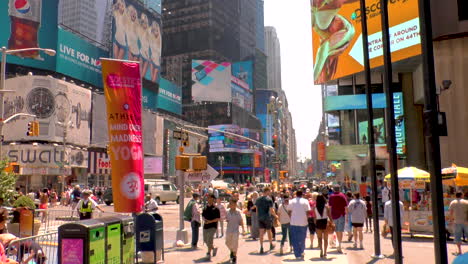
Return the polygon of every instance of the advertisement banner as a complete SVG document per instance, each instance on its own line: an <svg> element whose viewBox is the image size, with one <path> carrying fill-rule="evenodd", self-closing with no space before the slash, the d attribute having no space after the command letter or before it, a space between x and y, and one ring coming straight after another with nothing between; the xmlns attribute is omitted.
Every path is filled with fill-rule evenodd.
<svg viewBox="0 0 468 264"><path fill-rule="evenodd" d="M41 48L56 49L57 45L57 28L58 6L58 0L3 0L0 4L0 42L0 47L5 46L9 50L28 48ZM55 57L47 55L44 52L34 51L18 53L15 56L8 56L9 63L50 70L55 70Z"/></svg>
<svg viewBox="0 0 468 264"><path fill-rule="evenodd" d="M104 57L108 57L108 52L95 46L78 36L60 27L58 29L58 43L56 71L69 76L89 83L95 86L102 87L102 74L101 63L99 58Z"/></svg>
<svg viewBox="0 0 468 264"><path fill-rule="evenodd" d="M39 121L40 127L39 136L35 137L26 135L28 124L32 118L16 118L4 125L4 131L5 141L27 141L36 140L58 142L63 142L65 137L66 144L71 144L88 147L90 140L91 91L72 83L46 76L22 76L20 77L10 78L6 80L6 87L14 87L16 93L6 93L4 96L4 117L7 118L17 113L28 113L36 116L36 120Z"/></svg>
<svg viewBox="0 0 468 264"><path fill-rule="evenodd" d="M113 25L113 29L112 40L113 44L112 53L113 58L121 60L126 59L133 61L139 61L141 66L141 73L142 77L153 82L159 82L160 62L162 43L161 18L157 11L152 8L147 7L142 1L132 0L114 0L112 9Z"/></svg>
<svg viewBox="0 0 468 264"><path fill-rule="evenodd" d="M157 98L157 108L170 112L180 115L182 114L182 89L173 83L163 78L160 78L159 88L159 92Z"/></svg>
<svg viewBox="0 0 468 264"><path fill-rule="evenodd" d="M135 62L102 59L104 88L107 110L110 158L112 170L111 174L112 178L113 195L115 208L115 212L140 212L144 204L144 190L143 186L144 176L143 165L144 159L143 155L142 122L142 95L140 69L140 64Z"/></svg>
<svg viewBox="0 0 468 264"><path fill-rule="evenodd" d="M163 158L161 157L145 157L144 160L144 173L147 174L162 174L162 166Z"/></svg>
<svg viewBox="0 0 468 264"><path fill-rule="evenodd" d="M142 94L142 98L143 108L146 109L151 110L156 112L157 110L157 101L158 99L157 92L152 89L147 87L143 87Z"/></svg>
<svg viewBox="0 0 468 264"><path fill-rule="evenodd" d="M361 27L361 19L360 2L351 0L337 1L325 1L313 0L311 4L312 18L312 41L314 65L314 80L316 84L320 84L359 72L363 71L363 53ZM391 0L388 5L390 30L389 28L392 56L392 61L398 61L421 54L419 17L417 0ZM366 0L366 11L369 37L368 45L371 67L375 68L383 65L383 50L380 11L380 0Z"/></svg>
<svg viewBox="0 0 468 264"><path fill-rule="evenodd" d="M327 156L326 153L325 149L326 147L324 142L318 142L317 144L318 160L319 161L325 161Z"/></svg>
<svg viewBox="0 0 468 264"><path fill-rule="evenodd" d="M373 120L373 127L375 144L384 144L386 143L384 118L378 118ZM359 143L362 144L367 144L369 143L368 138L368 121L361 121L363 122L359 122Z"/></svg>
<svg viewBox="0 0 468 264"><path fill-rule="evenodd" d="M192 60L192 97L195 102L209 101L220 102L231 102L231 64L227 62L219 64L212 61L200 60Z"/></svg>

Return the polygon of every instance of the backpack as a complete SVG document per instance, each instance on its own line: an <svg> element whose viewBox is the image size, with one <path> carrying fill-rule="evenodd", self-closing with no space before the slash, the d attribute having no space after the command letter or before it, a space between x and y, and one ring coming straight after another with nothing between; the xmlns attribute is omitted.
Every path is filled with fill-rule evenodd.
<svg viewBox="0 0 468 264"><path fill-rule="evenodd" d="M195 203L195 201L191 200L188 204L184 211L183 217L185 221L191 222L192 218L192 210L193 206Z"/></svg>

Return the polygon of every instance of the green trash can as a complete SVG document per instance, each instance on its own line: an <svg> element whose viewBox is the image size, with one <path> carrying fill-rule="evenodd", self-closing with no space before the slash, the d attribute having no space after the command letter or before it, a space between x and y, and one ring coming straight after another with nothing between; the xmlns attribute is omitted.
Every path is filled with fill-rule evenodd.
<svg viewBox="0 0 468 264"><path fill-rule="evenodd" d="M70 261L75 261L75 263L92 264L105 264L105 254L106 250L105 243L105 236L106 230L103 222L93 219L61 225L58 230L58 264L66 263L70 263Z"/></svg>
<svg viewBox="0 0 468 264"><path fill-rule="evenodd" d="M120 264L122 259L122 238L121 219L114 217L106 217L102 218L95 219L105 224L106 232L105 241L106 245L105 262L107 264Z"/></svg>
<svg viewBox="0 0 468 264"><path fill-rule="evenodd" d="M121 229L122 245L121 256L122 258L120 263L127 264L131 264L135 263L135 240L134 219L132 216L122 215L113 216L117 218L121 221Z"/></svg>

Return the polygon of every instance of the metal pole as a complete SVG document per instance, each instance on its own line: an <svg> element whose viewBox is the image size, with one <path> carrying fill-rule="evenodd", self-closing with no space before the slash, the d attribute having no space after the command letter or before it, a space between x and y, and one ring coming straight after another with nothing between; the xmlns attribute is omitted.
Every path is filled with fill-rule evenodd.
<svg viewBox="0 0 468 264"><path fill-rule="evenodd" d="M425 109L424 110L426 154L430 176L430 184L431 188L434 243L435 263L440 264L448 263L447 256L447 250L445 232L444 206L443 203L443 190L441 172L440 147L438 124L437 97L435 77L432 28L430 1L426 0L419 0L419 8L421 33L422 57L424 88Z"/></svg>
<svg viewBox="0 0 468 264"><path fill-rule="evenodd" d="M2 56L1 54L2 61L1 59L0 80L0 141L1 139L0 146L0 159L3 159L2 151L3 149L3 130L4 122L3 124L4 114L4 97L3 90L5 89L6 69L6 59L7 55L6 51L7 51L6 47L2 47L1 50Z"/></svg>
<svg viewBox="0 0 468 264"><path fill-rule="evenodd" d="M67 131L67 127L64 122L63 131L63 150L65 156L66 148L66 141ZM62 191L65 190L65 169L62 178ZM65 168L65 164L63 160L62 162L64 170Z"/></svg>
<svg viewBox="0 0 468 264"><path fill-rule="evenodd" d="M185 244L188 242L188 234L186 229L185 231L184 220L184 194L185 190L184 185L185 180L184 177L184 172L177 169L176 173L178 178L179 186L179 229L177 232L176 237L177 241L180 240ZM181 146L181 142L179 140L179 147Z"/></svg>
<svg viewBox="0 0 468 264"><path fill-rule="evenodd" d="M376 164L375 141L373 125L373 121L374 117L372 97L371 84L371 76L368 43L368 32L365 0L360 0L362 33L363 49L363 54L365 75L366 97L367 104L368 124L369 157L369 167L368 169L371 180L372 197L372 203L374 232L374 257L381 258L380 236L379 227L379 218L378 213L379 209L377 197L378 195L377 185Z"/></svg>
<svg viewBox="0 0 468 264"><path fill-rule="evenodd" d="M387 112L386 121L388 132L387 143L389 154L389 161L391 177L391 187L392 195L391 199L392 205L393 231L394 251L396 264L402 264L401 225L401 220L399 198L399 190L397 170L397 162L396 143L395 128L394 107L392 87L392 65L390 45L389 25L388 14L388 0L380 0L382 10L381 15L383 48L384 66L384 78L383 78L386 97Z"/></svg>

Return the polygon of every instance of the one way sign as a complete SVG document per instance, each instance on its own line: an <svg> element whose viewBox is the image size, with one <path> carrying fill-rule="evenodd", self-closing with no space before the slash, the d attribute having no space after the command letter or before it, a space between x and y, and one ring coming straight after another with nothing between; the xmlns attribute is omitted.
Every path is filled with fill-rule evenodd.
<svg viewBox="0 0 468 264"><path fill-rule="evenodd" d="M185 181L188 182L200 182L205 181L209 182L215 179L219 174L218 172L209 165L207 165L207 170L201 171L190 172L186 172L184 173Z"/></svg>

